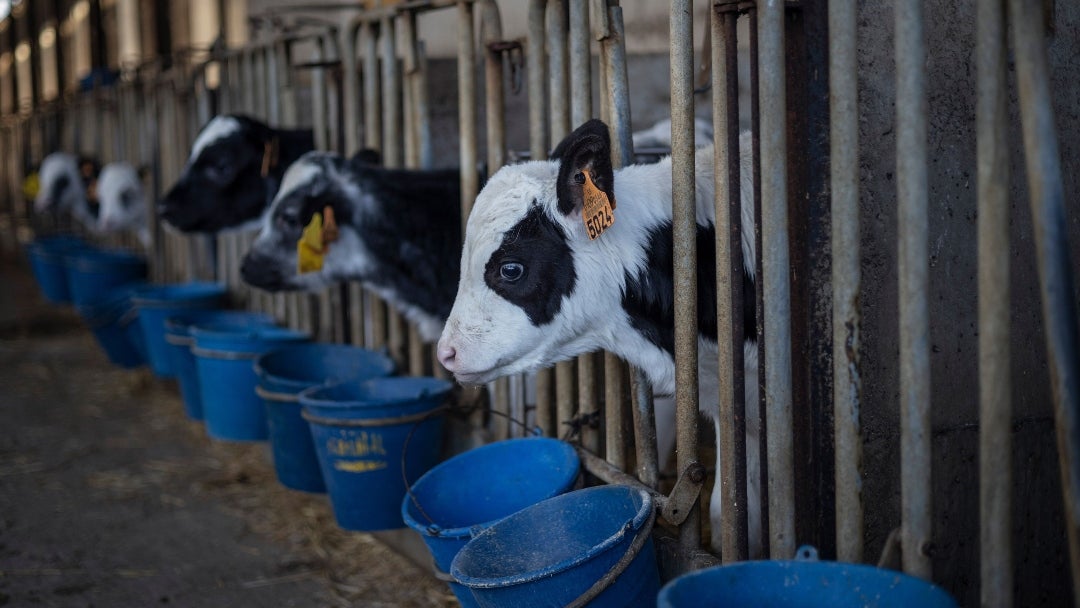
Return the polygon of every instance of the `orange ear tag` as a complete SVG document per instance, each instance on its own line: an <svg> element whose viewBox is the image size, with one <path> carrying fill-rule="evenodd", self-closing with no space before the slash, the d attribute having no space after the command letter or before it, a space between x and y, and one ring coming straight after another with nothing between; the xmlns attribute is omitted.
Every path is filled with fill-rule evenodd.
<svg viewBox="0 0 1080 608"><path fill-rule="evenodd" d="M582 216L590 240L596 239L608 228L614 223L613 206L609 200L607 194L599 189L593 182L589 171L584 171L585 181L583 188L583 205Z"/></svg>
<svg viewBox="0 0 1080 608"><path fill-rule="evenodd" d="M325 252L323 242L323 227L322 218L319 213L315 213L310 222L303 230L301 238L297 243L298 263L298 273L302 274L309 272L318 271L322 269Z"/></svg>

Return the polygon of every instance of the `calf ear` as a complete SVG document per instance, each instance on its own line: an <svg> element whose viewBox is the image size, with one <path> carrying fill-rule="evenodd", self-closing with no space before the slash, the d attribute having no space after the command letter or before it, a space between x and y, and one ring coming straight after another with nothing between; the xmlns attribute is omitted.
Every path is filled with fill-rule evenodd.
<svg viewBox="0 0 1080 608"><path fill-rule="evenodd" d="M612 169L609 128L601 120L593 119L580 126L559 144L552 153L551 158L560 162L556 191L559 211L565 215L573 213L581 213L584 203L585 171L596 187L607 195L612 208L615 207L613 167Z"/></svg>

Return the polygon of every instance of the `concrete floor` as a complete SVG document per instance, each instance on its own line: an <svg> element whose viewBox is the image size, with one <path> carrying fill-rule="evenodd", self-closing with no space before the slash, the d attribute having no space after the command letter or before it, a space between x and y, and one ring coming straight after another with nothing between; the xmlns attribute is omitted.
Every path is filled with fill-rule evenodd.
<svg viewBox="0 0 1080 608"><path fill-rule="evenodd" d="M289 491L276 483L265 444L222 443L208 439L201 425L185 418L175 385L154 378L145 370L127 371L111 366L71 308L44 304L24 267L0 265L0 457L0 606L216 607L281 606L379 606L436 607L457 605L444 585L367 534L345 532L336 527L326 498Z"/></svg>

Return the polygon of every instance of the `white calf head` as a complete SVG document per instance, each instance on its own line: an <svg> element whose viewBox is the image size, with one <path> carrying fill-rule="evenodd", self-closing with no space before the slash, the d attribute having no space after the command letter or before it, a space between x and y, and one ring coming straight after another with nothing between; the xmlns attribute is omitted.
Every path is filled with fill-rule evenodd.
<svg viewBox="0 0 1080 608"><path fill-rule="evenodd" d="M146 204L142 182L136 169L129 164L120 162L107 164L101 171L96 187L99 203L98 229L103 232L113 232L142 229L146 223Z"/></svg>
<svg viewBox="0 0 1080 608"><path fill-rule="evenodd" d="M626 317L621 311L622 263L617 252L631 231L617 222L595 241L589 240L582 218L586 171L591 181L615 203L608 128L600 121L590 121L571 134L553 153L557 161L538 161L501 168L488 182L476 200L468 221L457 297L439 343L439 361L463 383L483 383L503 375L536 369L605 346L615 322Z"/></svg>
<svg viewBox="0 0 1080 608"><path fill-rule="evenodd" d="M66 153L56 152L45 157L39 168L39 190L34 203L35 212L42 213L55 210L71 210L85 205L86 196L83 179L79 169L79 163L75 156Z"/></svg>

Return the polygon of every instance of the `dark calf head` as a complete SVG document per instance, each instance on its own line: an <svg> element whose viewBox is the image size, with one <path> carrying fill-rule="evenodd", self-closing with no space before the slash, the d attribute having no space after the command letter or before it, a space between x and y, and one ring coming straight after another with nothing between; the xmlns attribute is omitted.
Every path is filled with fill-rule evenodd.
<svg viewBox="0 0 1080 608"><path fill-rule="evenodd" d="M361 244L350 224L353 212L351 201L362 198L358 187L348 176L346 159L330 153L310 152L292 164L285 173L280 189L263 221L262 230L242 263L241 273L244 280L253 286L272 291L305 289L318 290L344 278L358 278L364 256ZM338 240L327 247L321 270L299 274L297 244L316 213L324 215L329 206L339 227Z"/></svg>
<svg viewBox="0 0 1080 608"><path fill-rule="evenodd" d="M263 123L244 116L224 115L212 119L201 132L193 145L190 157L179 180L165 196L160 211L162 218L170 225L183 232L200 232L209 233L255 225L265 211L276 190L285 166L302 153L312 149L310 131L305 137L276 130Z"/></svg>

